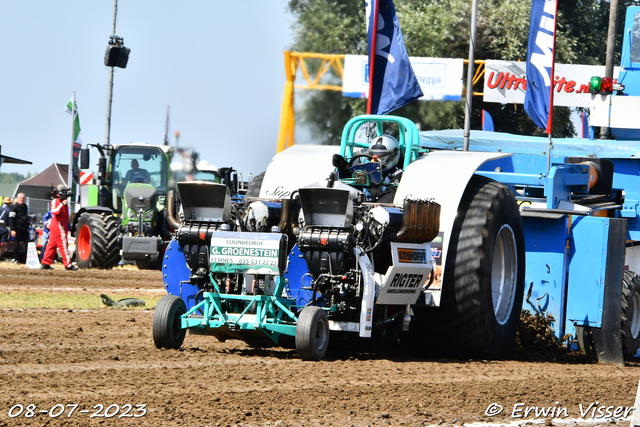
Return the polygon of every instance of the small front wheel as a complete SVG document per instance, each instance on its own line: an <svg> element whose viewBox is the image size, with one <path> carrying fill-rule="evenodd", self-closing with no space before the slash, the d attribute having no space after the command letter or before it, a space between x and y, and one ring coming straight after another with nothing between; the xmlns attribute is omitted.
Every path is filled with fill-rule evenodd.
<svg viewBox="0 0 640 427"><path fill-rule="evenodd" d="M320 361L325 355L328 347L329 339L329 325L326 312L319 307L311 306L302 309L299 317L296 329L295 342L297 352L303 360L307 360Z"/></svg>
<svg viewBox="0 0 640 427"><path fill-rule="evenodd" d="M181 328L181 316L186 313L186 306L183 300L177 296L167 295L162 298L158 303L155 309L152 328L154 344L157 348L176 349L180 348L185 338L186 330Z"/></svg>

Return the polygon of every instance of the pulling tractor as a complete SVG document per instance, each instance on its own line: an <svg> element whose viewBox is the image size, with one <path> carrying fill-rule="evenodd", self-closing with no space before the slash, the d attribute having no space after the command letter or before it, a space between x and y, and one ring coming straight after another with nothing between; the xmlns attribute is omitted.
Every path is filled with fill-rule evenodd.
<svg viewBox="0 0 640 427"><path fill-rule="evenodd" d="M241 339L253 346L294 345L302 359L321 360L330 343L360 337L402 346L423 356L435 348L455 357L503 358L512 346L522 309L547 317L558 340L580 349L599 362L623 365L625 357L634 357L640 346L640 276L634 273L640 269L640 131L634 116L640 108L640 64L639 47L640 7L628 8L620 76L612 86L610 79L592 79L591 126L608 127L611 133L607 139L552 139L472 130L466 152L461 130L418 132L415 124L404 118L389 116L359 116L346 123L339 146L294 146L276 155L265 172L258 198L234 204L223 185L179 183L185 216L163 259L164 283L168 293L158 304L153 321L153 339L158 348L180 348L187 332L210 335L220 340ZM372 156L367 148L385 133L398 137L402 173L389 180L379 159ZM376 199L376 193L391 197Z"/></svg>

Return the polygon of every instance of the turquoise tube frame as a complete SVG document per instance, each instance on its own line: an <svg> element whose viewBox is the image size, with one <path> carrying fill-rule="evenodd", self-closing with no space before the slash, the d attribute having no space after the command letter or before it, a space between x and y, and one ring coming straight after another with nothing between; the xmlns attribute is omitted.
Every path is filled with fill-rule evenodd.
<svg viewBox="0 0 640 427"><path fill-rule="evenodd" d="M369 143L355 142L356 131L365 123L372 122L376 123L377 133L378 136L383 135L383 124L397 124L399 128L399 136L398 141L401 149L404 153L404 160L403 169L406 169L408 165L417 159L422 152L426 152L428 150L421 149L419 132L414 122L404 117L375 115L360 115L348 121L342 132L340 154L345 158L352 158L354 148L369 148Z"/></svg>
<svg viewBox="0 0 640 427"><path fill-rule="evenodd" d="M252 295L222 294L215 280L210 276L211 282L215 288L215 292L204 292L202 301L197 304L181 317L181 329L187 329L191 328L198 329L214 329L226 326L233 330L261 330L277 344L280 335L295 336L296 326L298 319L294 312L301 307L296 305L293 299L278 297L274 295L281 295L284 289L285 281L284 276L275 276L276 286L273 296L267 295ZM244 302L247 307L240 313L228 313L223 310L223 303L234 300ZM254 304L256 311L256 319L251 321L245 320L244 317ZM199 316L200 309L204 315Z"/></svg>

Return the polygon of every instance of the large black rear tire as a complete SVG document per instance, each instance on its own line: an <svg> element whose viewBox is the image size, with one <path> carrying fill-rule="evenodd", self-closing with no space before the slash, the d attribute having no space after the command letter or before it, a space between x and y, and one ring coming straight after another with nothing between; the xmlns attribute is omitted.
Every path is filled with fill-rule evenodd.
<svg viewBox="0 0 640 427"><path fill-rule="evenodd" d="M181 323L180 316L186 313L186 306L183 300L179 297L172 295L165 295L158 303L155 309L152 328L154 344L158 348L175 349L179 349L184 341L186 333L186 329L181 329Z"/></svg>
<svg viewBox="0 0 640 427"><path fill-rule="evenodd" d="M623 355L628 358L633 358L640 347L640 276L632 272L624 270L623 274L621 298L621 336L623 351Z"/></svg>
<svg viewBox="0 0 640 427"><path fill-rule="evenodd" d="M114 216L107 213L95 213L83 212L76 225L76 261L79 268L85 269L89 268L110 269L117 265L121 259L120 254L120 247L118 241L120 233L119 227Z"/></svg>
<svg viewBox="0 0 640 427"><path fill-rule="evenodd" d="M414 307L415 316L409 333L407 347L423 355L446 355L456 357L504 358L513 344L521 313L524 288L525 258L524 233L519 210L513 193L504 185L480 176L474 176L469 183L461 200L450 240L443 279L441 303L440 308Z"/></svg>

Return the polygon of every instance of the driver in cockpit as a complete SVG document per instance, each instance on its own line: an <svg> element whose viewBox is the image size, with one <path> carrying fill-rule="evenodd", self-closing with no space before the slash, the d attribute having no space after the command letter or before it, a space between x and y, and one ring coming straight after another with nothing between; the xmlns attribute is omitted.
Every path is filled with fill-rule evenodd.
<svg viewBox="0 0 640 427"><path fill-rule="evenodd" d="M381 164L384 180L381 184L368 189L368 192L372 201L376 201L382 203L392 203L399 182L403 171L401 167L402 154L397 140L391 136L387 135L383 135L375 138L370 144L367 152L371 156L376 158Z"/></svg>
<svg viewBox="0 0 640 427"><path fill-rule="evenodd" d="M124 185L126 185L129 183L150 183L150 176L147 170L139 168L139 164L137 160L133 159L131 163L131 168L126 174L123 181Z"/></svg>

